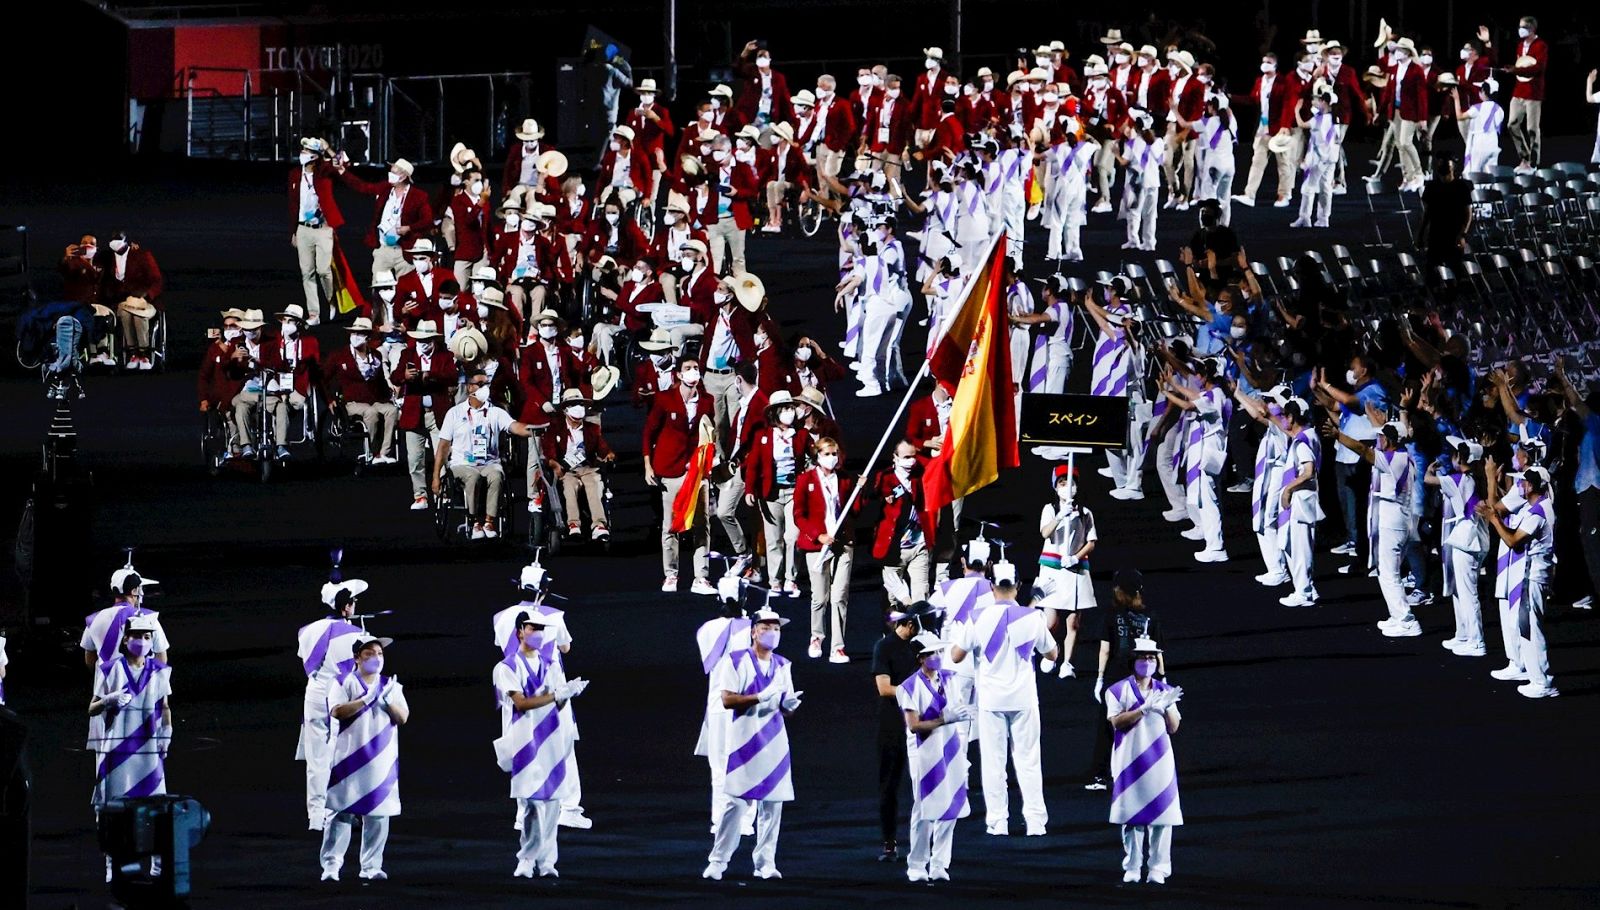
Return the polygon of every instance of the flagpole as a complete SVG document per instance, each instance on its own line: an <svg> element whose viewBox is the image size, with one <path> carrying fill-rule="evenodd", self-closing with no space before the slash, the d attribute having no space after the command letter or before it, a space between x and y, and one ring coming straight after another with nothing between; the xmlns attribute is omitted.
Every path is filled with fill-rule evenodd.
<svg viewBox="0 0 1600 910"><path fill-rule="evenodd" d="M932 357L926 357L916 375L912 380L895 411L888 427L878 443L837 517L829 523L829 535L833 536L856 501L863 487L865 479L871 475L873 467L881 456L890 438L895 435L905 411L920 382L930 371ZM959 297L962 301L962 306L945 315L939 326L941 338L958 315L963 311L972 290L984 269L980 267L967 276ZM980 261L987 264L999 239L1005 233L1003 228L991 236L986 245L986 251Z"/></svg>

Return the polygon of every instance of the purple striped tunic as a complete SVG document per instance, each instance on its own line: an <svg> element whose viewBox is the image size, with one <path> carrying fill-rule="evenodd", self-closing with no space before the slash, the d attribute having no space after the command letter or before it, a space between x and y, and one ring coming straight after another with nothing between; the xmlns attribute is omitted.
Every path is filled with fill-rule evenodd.
<svg viewBox="0 0 1600 910"><path fill-rule="evenodd" d="M791 773L791 758L784 718L780 710L759 717L754 708L733 712L724 792L736 799L770 801L793 801L794 795ZM768 665L763 667L752 649L734 652L717 666L715 678L718 690L758 696L774 691L790 694L794 692L789 661L776 654L769 655Z"/></svg>
<svg viewBox="0 0 1600 910"><path fill-rule="evenodd" d="M401 807L398 783L398 729L388 712L376 702L387 694L399 706L405 706L404 694L398 690L388 694L389 689L398 685L389 677L379 676L370 685L357 673L351 673L340 683L330 688L330 703L334 705L370 698L357 715L345 720L335 719L336 732L333 763L329 776L327 807L330 811L366 816L389 816L401 814Z"/></svg>
<svg viewBox="0 0 1600 910"><path fill-rule="evenodd" d="M511 773L510 796L514 799L551 800L561 798L571 790L574 781L567 776L574 739L572 726L566 714L554 702L539 708L524 711L516 709L504 694L517 691L527 698L548 692L564 681L560 665L541 649L528 656L519 651L496 665L494 672L496 694L502 701L502 742L498 747L510 753L510 768L501 767Z"/></svg>
<svg viewBox="0 0 1600 910"><path fill-rule="evenodd" d="M1144 715L1131 729L1114 732L1111 766L1113 778L1110 823L1130 825L1183 825L1183 820L1171 741L1164 718L1157 715ZM1131 675L1105 690L1106 715L1108 719L1141 706L1146 698ZM1158 680L1152 680L1151 693L1165 690L1169 686Z"/></svg>
<svg viewBox="0 0 1600 910"><path fill-rule="evenodd" d="M124 689L133 694L133 700L125 707L108 709L102 716L101 737L92 745L97 756L96 781L91 803L97 808L114 799L165 794L164 755L170 739L170 719L165 717L163 702L170 694L170 668L153 658L148 658L136 670L125 657L118 657L99 665L97 697L104 697Z"/></svg>
<svg viewBox="0 0 1600 910"><path fill-rule="evenodd" d="M908 763L914 801L912 820L953 821L960 817L967 801L968 760L956 724L944 724L925 734L907 733ZM898 687L896 698L901 709L911 711L922 721L938 718L959 697L954 672L945 670L936 671L932 680L919 669Z"/></svg>

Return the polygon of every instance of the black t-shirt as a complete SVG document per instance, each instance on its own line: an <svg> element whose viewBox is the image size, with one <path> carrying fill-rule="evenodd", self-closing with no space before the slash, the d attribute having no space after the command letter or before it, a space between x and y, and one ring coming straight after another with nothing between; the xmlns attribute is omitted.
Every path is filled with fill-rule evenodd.
<svg viewBox="0 0 1600 910"><path fill-rule="evenodd" d="M1131 661L1134 643L1136 638L1150 638L1164 649L1162 629L1159 622L1148 610L1136 611L1130 609L1118 610L1101 610L1102 620L1097 637L1102 641L1110 643L1110 654L1107 665L1107 678L1119 678L1123 672L1131 672Z"/></svg>
<svg viewBox="0 0 1600 910"><path fill-rule="evenodd" d="M892 685L897 687L918 670L917 657L919 649L914 640L903 639L892 631L880 639L874 646L872 664L872 676L887 675ZM899 726L903 726L901 714L894 697L880 697L880 719L886 723L890 721Z"/></svg>
<svg viewBox="0 0 1600 910"><path fill-rule="evenodd" d="M1428 183L1422 194L1422 202L1427 220L1428 230L1424 240L1427 250L1446 251L1457 248L1459 238L1467 223L1471 202L1471 184L1464 180L1433 180Z"/></svg>

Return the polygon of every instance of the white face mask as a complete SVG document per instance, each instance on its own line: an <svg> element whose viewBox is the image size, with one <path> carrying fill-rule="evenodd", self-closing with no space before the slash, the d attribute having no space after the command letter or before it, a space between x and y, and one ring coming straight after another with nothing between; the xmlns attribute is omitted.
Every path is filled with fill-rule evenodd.
<svg viewBox="0 0 1600 910"><path fill-rule="evenodd" d="M610 150L614 152L620 151L621 147L620 142L616 140L612 140L609 144Z"/></svg>
<svg viewBox="0 0 1600 910"><path fill-rule="evenodd" d="M1203 85L1209 85L1212 80L1212 76L1208 75L1200 75L1196 77L1198 82L1199 82Z"/></svg>
<svg viewBox="0 0 1600 910"><path fill-rule="evenodd" d="M1060 99L1056 92L1045 92L1042 96L1043 102L1048 105L1055 104ZM1098 80L1096 80L1097 86L1098 88Z"/></svg>
<svg viewBox="0 0 1600 910"><path fill-rule="evenodd" d="M1036 55L1034 59L1037 67L1044 68L1052 66L1052 59L1048 56Z"/></svg>
<svg viewBox="0 0 1600 910"><path fill-rule="evenodd" d="M579 405L575 405L567 408L565 412L569 417L575 420L582 420L586 417L587 411L585 406Z"/></svg>
<svg viewBox="0 0 1600 910"><path fill-rule="evenodd" d="M614 212L607 212L605 215L605 219L609 224L614 225L618 223L620 219L620 213Z"/></svg>
<svg viewBox="0 0 1600 910"><path fill-rule="evenodd" d="M1519 27L1518 31L1519 37L1524 39L1528 38L1530 34L1530 30L1526 27Z"/></svg>
<svg viewBox="0 0 1600 910"><path fill-rule="evenodd" d="M680 380L684 385L691 386L697 384L700 378L700 371L696 368L689 368L682 371L679 376Z"/></svg>
<svg viewBox="0 0 1600 910"><path fill-rule="evenodd" d="M451 174L449 181L451 186L458 187L462 185L462 177L458 174Z"/></svg>
<svg viewBox="0 0 1600 910"><path fill-rule="evenodd" d="M1245 337L1247 333L1247 327L1233 326L1230 329L1230 336L1235 339L1241 339Z"/></svg>
<svg viewBox="0 0 1600 910"><path fill-rule="evenodd" d="M944 87L944 93L948 96L954 96L958 93L959 86L946 84Z"/></svg>
<svg viewBox="0 0 1600 910"><path fill-rule="evenodd" d="M1297 68L1300 73L1305 74L1310 74L1314 69L1314 63L1308 59L1300 62Z"/></svg>
<svg viewBox="0 0 1600 910"><path fill-rule="evenodd" d="M703 122L710 123L714 118L714 114L712 110L704 111L699 115L699 119Z"/></svg>
<svg viewBox="0 0 1600 910"><path fill-rule="evenodd" d="M1271 62L1263 62L1260 66L1260 71L1264 74L1270 74L1276 71L1276 65Z"/></svg>
<svg viewBox="0 0 1600 910"><path fill-rule="evenodd" d="M586 193L586 185L580 182L574 186L573 191L576 197L583 197Z"/></svg>
<svg viewBox="0 0 1600 910"><path fill-rule="evenodd" d="M416 271L421 274L426 274L432 271L432 261L424 257L419 257L413 261L413 266Z"/></svg>
<svg viewBox="0 0 1600 910"><path fill-rule="evenodd" d="M1122 53L1114 55L1115 62L1120 65L1128 64L1130 58L1128 54Z"/></svg>
<svg viewBox="0 0 1600 910"><path fill-rule="evenodd" d="M757 66L764 69L769 68L771 64L771 58L766 56L761 56L756 59Z"/></svg>
<svg viewBox="0 0 1600 910"><path fill-rule="evenodd" d="M585 345L584 338L580 335L578 336L572 336L567 339L567 343L570 348L581 351Z"/></svg>
<svg viewBox="0 0 1600 910"><path fill-rule="evenodd" d="M939 61L931 57L925 59L925 68L930 71L937 70L939 66Z"/></svg>
<svg viewBox="0 0 1600 910"><path fill-rule="evenodd" d="M538 140L525 140L522 144L523 152L531 153L537 150L538 146Z"/></svg>
<svg viewBox="0 0 1600 910"><path fill-rule="evenodd" d="M1409 53L1402 51L1394 51L1394 57L1397 63L1404 63L1409 61L1410 57Z"/></svg>
<svg viewBox="0 0 1600 910"><path fill-rule="evenodd" d="M897 456L895 460L896 466L902 470L909 470L917 465L915 456Z"/></svg>
<svg viewBox="0 0 1600 910"><path fill-rule="evenodd" d="M298 324L291 320L286 320L281 323L281 334L286 337L294 337L298 332Z"/></svg>
<svg viewBox="0 0 1600 910"><path fill-rule="evenodd" d="M234 341L240 338L243 334L242 330L236 327L231 327L223 329L223 337L229 341Z"/></svg>
<svg viewBox="0 0 1600 910"><path fill-rule="evenodd" d="M431 356L434 352L436 345L433 339L423 340L418 342L418 349L424 355Z"/></svg>
<svg viewBox="0 0 1600 910"><path fill-rule="evenodd" d="M796 349L794 356L798 362L804 363L810 360L812 355L812 348L803 346Z"/></svg>
<svg viewBox="0 0 1600 910"><path fill-rule="evenodd" d="M388 175L388 183L392 185L398 185L401 181L403 179L401 174L391 171Z"/></svg>
<svg viewBox="0 0 1600 910"><path fill-rule="evenodd" d="M709 101L712 111L716 111L721 109L722 105L720 98L713 97Z"/></svg>
<svg viewBox="0 0 1600 910"><path fill-rule="evenodd" d="M1423 66L1431 66L1433 62L1433 56L1430 54L1423 54L1418 57L1419 64Z"/></svg>
<svg viewBox="0 0 1600 910"><path fill-rule="evenodd" d="M299 160L302 165L308 164L315 158L314 154L308 151L302 151L299 156Z"/></svg>
<svg viewBox="0 0 1600 910"><path fill-rule="evenodd" d="M1336 68L1340 66L1342 62L1342 56L1338 55L1328 56L1327 61L1330 67Z"/></svg>
<svg viewBox="0 0 1600 910"><path fill-rule="evenodd" d="M732 294L724 289L718 289L714 294L714 301L720 305L727 305L732 299Z"/></svg>
<svg viewBox="0 0 1600 910"><path fill-rule="evenodd" d="M1061 483L1056 485L1056 490L1059 500L1064 502L1073 499L1074 489L1070 483Z"/></svg>
<svg viewBox="0 0 1600 910"><path fill-rule="evenodd" d="M726 160L727 156L727 151L724 149L716 149L712 152L711 156L713 160L720 163Z"/></svg>
<svg viewBox="0 0 1600 910"><path fill-rule="evenodd" d="M481 406L487 402L489 393L489 389L485 386L478 386L473 389L470 396L473 402Z"/></svg>
<svg viewBox="0 0 1600 910"><path fill-rule="evenodd" d="M825 89L819 86L815 91L816 97L820 100L826 100L832 97L833 93L833 89Z"/></svg>
<svg viewBox="0 0 1600 910"><path fill-rule="evenodd" d="M696 260L691 256L686 255L681 257L679 263L682 270L686 272L692 272L696 265Z"/></svg>
<svg viewBox="0 0 1600 910"><path fill-rule="evenodd" d="M897 99L901 96L901 92L900 88L896 87L885 90L887 97L891 99Z"/></svg>
<svg viewBox="0 0 1600 910"><path fill-rule="evenodd" d="M480 320L484 320L488 319L490 307L486 304L481 303L477 305L477 314Z"/></svg>
<svg viewBox="0 0 1600 910"><path fill-rule="evenodd" d="M643 270L636 267L630 271L629 277L629 281L637 284L646 282L647 275Z"/></svg>
<svg viewBox="0 0 1600 910"><path fill-rule="evenodd" d="M520 226L520 216L515 214L505 215L504 223L507 231L517 231Z"/></svg>
<svg viewBox="0 0 1600 910"><path fill-rule="evenodd" d="M395 296L395 290L392 288L383 288L378 291L379 298L386 303L392 302Z"/></svg>
<svg viewBox="0 0 1600 910"><path fill-rule="evenodd" d="M826 453L818 456L818 465L830 471L835 469L838 465L839 457L837 453Z"/></svg>
<svg viewBox="0 0 1600 910"><path fill-rule="evenodd" d="M768 335L764 333L756 333L753 337L754 342L758 348L766 345L769 340Z"/></svg>
<svg viewBox="0 0 1600 910"><path fill-rule="evenodd" d="M88 259L92 259L95 255L97 251L97 247L90 245L81 247L81 252L84 258Z"/></svg>
<svg viewBox="0 0 1600 910"><path fill-rule="evenodd" d="M872 79L870 75L858 75L857 80L858 86L865 88L872 85Z"/></svg>
<svg viewBox="0 0 1600 910"><path fill-rule="evenodd" d="M110 241L109 246L114 253L122 253L128 246L127 241L118 239Z"/></svg>
<svg viewBox="0 0 1600 910"><path fill-rule="evenodd" d="M1347 383L1353 387L1358 385L1358 377L1354 370L1347 370L1346 375Z"/></svg>
<svg viewBox="0 0 1600 910"><path fill-rule="evenodd" d="M779 423L785 426L792 425L796 416L795 411L791 408L783 408L778 411L777 416Z"/></svg>
<svg viewBox="0 0 1600 910"><path fill-rule="evenodd" d="M1180 67L1175 64L1169 64L1168 68L1169 76L1174 79L1178 79L1180 72Z"/></svg>
<svg viewBox="0 0 1600 910"><path fill-rule="evenodd" d="M1460 59L1464 61L1468 60L1471 53L1471 49L1467 48L1463 48L1460 52Z"/></svg>
<svg viewBox="0 0 1600 910"><path fill-rule="evenodd" d="M677 213L671 212L666 212L663 217L663 223L669 226L674 225L677 223L679 217Z"/></svg>
<svg viewBox="0 0 1600 910"><path fill-rule="evenodd" d="M557 327L553 325L539 325L537 329L539 337L546 340L554 339L558 333Z"/></svg>
<svg viewBox="0 0 1600 910"><path fill-rule="evenodd" d="M483 191L483 182L480 180L476 180L468 185L469 193L473 196L480 196Z"/></svg>

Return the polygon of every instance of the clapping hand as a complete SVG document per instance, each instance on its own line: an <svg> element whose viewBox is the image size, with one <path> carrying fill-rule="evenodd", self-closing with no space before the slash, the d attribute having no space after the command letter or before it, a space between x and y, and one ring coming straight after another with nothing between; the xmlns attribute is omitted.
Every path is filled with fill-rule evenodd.
<svg viewBox="0 0 1600 910"><path fill-rule="evenodd" d="M804 691L798 691L791 694L785 694L781 699L780 703L782 711L786 713L791 713L796 710L801 704L801 697Z"/></svg>

